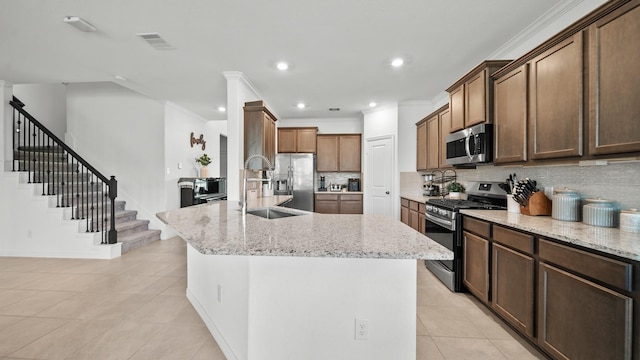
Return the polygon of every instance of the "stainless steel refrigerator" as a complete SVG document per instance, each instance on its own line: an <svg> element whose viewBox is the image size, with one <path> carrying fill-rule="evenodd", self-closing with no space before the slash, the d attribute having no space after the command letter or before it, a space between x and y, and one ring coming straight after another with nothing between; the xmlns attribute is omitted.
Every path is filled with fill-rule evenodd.
<svg viewBox="0 0 640 360"><path fill-rule="evenodd" d="M314 187L315 181L314 177L315 161L315 154L308 154L282 153L276 155L276 161L274 174L275 182L274 194L287 194L293 196L292 200L284 205L286 207L309 211L314 211Z"/></svg>

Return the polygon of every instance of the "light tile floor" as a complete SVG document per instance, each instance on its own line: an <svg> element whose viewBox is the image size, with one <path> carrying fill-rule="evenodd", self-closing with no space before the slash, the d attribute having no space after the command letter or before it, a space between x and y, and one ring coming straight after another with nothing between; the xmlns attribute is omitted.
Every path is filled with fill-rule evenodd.
<svg viewBox="0 0 640 360"><path fill-rule="evenodd" d="M132 359L193 359L224 360L223 355L207 329L186 298L186 245L180 238L156 242L132 251L115 260L96 260L0 257L0 359ZM452 293L434 278L420 261L418 265L417 359L529 359L544 358L516 335L470 295Z"/></svg>

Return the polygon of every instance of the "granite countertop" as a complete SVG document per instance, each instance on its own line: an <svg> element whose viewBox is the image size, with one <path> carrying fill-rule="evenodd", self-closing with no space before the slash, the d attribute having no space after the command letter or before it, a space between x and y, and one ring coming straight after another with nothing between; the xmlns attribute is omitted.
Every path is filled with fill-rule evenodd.
<svg viewBox="0 0 640 360"><path fill-rule="evenodd" d="M413 259L451 260L454 253L397 220L390 217L375 215L343 215L321 214L279 207L278 210L295 213L303 215L270 220L249 214L243 219L237 201L220 201L194 206L158 213L157 217L172 228L191 245L203 254L221 255L323 257L348 258ZM248 202L249 210L272 206L287 200L290 196L274 196L254 199Z"/></svg>
<svg viewBox="0 0 640 360"><path fill-rule="evenodd" d="M571 222L555 220L548 216L530 216L521 214L511 213L504 210L461 210L462 214L514 228L572 244L633 260L640 261L640 234L621 231L617 228L608 228L589 225L579 222Z"/></svg>

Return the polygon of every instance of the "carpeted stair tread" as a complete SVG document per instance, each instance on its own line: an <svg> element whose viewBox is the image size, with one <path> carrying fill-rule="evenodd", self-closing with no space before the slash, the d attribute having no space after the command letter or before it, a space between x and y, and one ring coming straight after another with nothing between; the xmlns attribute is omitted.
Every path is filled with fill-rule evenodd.
<svg viewBox="0 0 640 360"><path fill-rule="evenodd" d="M141 231L134 234L123 236L118 235L118 242L121 243L121 251L123 254L127 252L152 242L160 240L160 236L161 232L160 230L151 229L149 230Z"/></svg>

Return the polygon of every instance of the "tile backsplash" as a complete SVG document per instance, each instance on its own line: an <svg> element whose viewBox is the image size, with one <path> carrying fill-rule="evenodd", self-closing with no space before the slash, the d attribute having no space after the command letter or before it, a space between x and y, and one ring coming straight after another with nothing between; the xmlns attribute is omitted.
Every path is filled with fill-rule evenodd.
<svg viewBox="0 0 640 360"><path fill-rule="evenodd" d="M349 178L361 178L361 173L334 172L317 172L315 177L316 179L316 188L319 187L320 181L320 176L325 176L325 185L328 189L330 184L338 184L347 186ZM361 187L364 186L361 182Z"/></svg>
<svg viewBox="0 0 640 360"><path fill-rule="evenodd" d="M464 184L474 181L504 181L510 173L516 173L519 179L529 178L537 181L537 186L540 190L545 187L564 188L566 187L578 191L583 198L594 198L599 197L617 201L622 209L640 208L640 162L626 162L604 165L581 166L575 165L568 165L528 167L481 165L474 169L456 169L458 181ZM401 191L406 192L412 190L420 193L424 182L421 175L430 172L414 172L412 173L401 173Z"/></svg>

